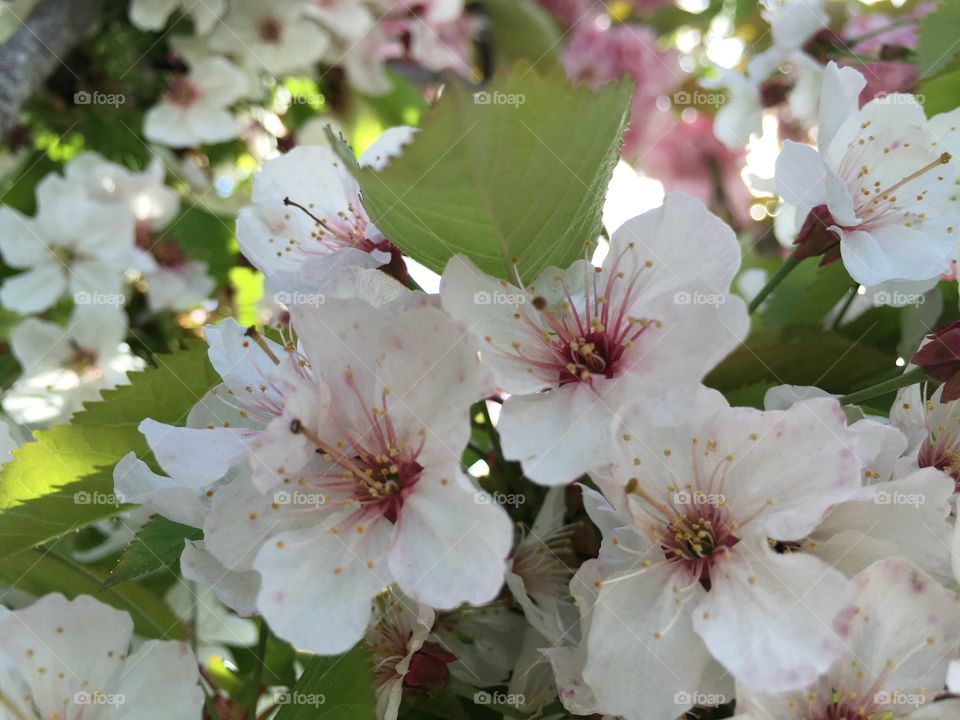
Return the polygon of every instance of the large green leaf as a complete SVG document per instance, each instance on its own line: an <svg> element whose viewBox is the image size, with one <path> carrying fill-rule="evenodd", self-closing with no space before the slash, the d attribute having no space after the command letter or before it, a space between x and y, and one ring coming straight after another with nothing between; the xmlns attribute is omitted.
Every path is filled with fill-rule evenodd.
<svg viewBox="0 0 960 720"><path fill-rule="evenodd" d="M316 657L312 659L294 688L284 697L282 706L274 720L374 720L375 701L369 653L360 645L345 654L337 657Z"/></svg>
<svg viewBox="0 0 960 720"><path fill-rule="evenodd" d="M922 81L919 96L922 100L926 114L931 117L935 115L953 110L960 106L960 62L954 61L943 72Z"/></svg>
<svg viewBox="0 0 960 720"><path fill-rule="evenodd" d="M920 23L916 54L916 64L921 79L931 76L950 63L954 56L960 53L960 3L953 0L943 3L933 12L924 17Z"/></svg>
<svg viewBox="0 0 960 720"><path fill-rule="evenodd" d="M187 352L156 356L157 367L131 375L131 384L103 393L103 401L90 404L69 423L36 433L35 440L14 452L15 460L5 466L0 474L0 558L60 536L98 520L115 515L119 510L113 496L113 467L120 458L132 451L142 458L148 454L148 447L136 427L146 417L173 424L183 421L192 406L219 380L206 358L205 349L197 344Z"/></svg>
<svg viewBox="0 0 960 720"><path fill-rule="evenodd" d="M125 549L116 566L103 586L110 587L119 583L139 578L159 570L177 566L181 554L186 540L198 540L202 538L202 530L177 523L160 516L155 516L139 531L129 545Z"/></svg>
<svg viewBox="0 0 960 720"><path fill-rule="evenodd" d="M632 87L629 79L605 86L597 94L584 86L573 88L559 69L545 76L518 65L511 74L501 77L480 94L452 82L411 144L385 170L358 169L346 147L339 148L361 183L364 205L378 228L407 254L440 273L451 256L463 252L484 271L503 278L514 278L513 262L525 280L533 279L547 265L565 266L583 255L585 244L594 241L600 227L600 214L628 115Z"/></svg>
<svg viewBox="0 0 960 720"><path fill-rule="evenodd" d="M70 598L83 594L90 595L121 610L130 612L137 634L147 637L183 638L183 629L172 612L161 599L142 586L129 584L121 588L102 588L105 576L101 570L78 564L51 548L33 548L17 553L0 561L0 585L16 589L35 596L39 596L53 592L59 592Z"/></svg>
<svg viewBox="0 0 960 720"><path fill-rule="evenodd" d="M861 341L811 328L794 327L782 332L762 332L751 335L744 344L730 355L707 376L704 383L736 398L750 387L764 382L770 385L781 384L814 385L830 392L844 394L852 388L862 386L878 376L894 368L895 357L867 345Z"/></svg>

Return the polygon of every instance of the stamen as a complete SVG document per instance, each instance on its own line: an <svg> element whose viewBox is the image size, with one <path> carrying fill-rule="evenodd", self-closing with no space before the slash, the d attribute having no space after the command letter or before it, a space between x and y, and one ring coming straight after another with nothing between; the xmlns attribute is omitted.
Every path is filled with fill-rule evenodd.
<svg viewBox="0 0 960 720"><path fill-rule="evenodd" d="M266 341L255 327L251 326L245 331L245 336L253 340L271 360L276 365L278 366L282 363L271 349Z"/></svg>

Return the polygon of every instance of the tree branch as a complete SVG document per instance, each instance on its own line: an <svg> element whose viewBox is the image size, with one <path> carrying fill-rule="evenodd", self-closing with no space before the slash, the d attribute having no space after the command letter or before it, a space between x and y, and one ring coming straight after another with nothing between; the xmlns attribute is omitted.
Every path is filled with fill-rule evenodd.
<svg viewBox="0 0 960 720"><path fill-rule="evenodd" d="M0 48L0 138L5 137L17 121L22 107L43 84L58 64L62 63L74 46L92 29L106 0L41 0L17 31Z"/></svg>

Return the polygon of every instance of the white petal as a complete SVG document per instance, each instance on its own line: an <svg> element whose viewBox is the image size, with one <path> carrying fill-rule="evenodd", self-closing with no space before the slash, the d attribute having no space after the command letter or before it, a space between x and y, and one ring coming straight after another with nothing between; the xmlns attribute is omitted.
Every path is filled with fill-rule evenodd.
<svg viewBox="0 0 960 720"><path fill-rule="evenodd" d="M819 153L813 147L786 140L776 162L776 179L777 191L786 203L800 208L804 214L815 207L825 204L827 199L826 180L830 172Z"/></svg>
<svg viewBox="0 0 960 720"><path fill-rule="evenodd" d="M204 693L199 684L199 675L196 658L186 643L148 640L131 655L125 664L116 686L116 693L123 696L123 701L111 716L117 720L166 720L171 717L194 718L201 714L204 703Z"/></svg>
<svg viewBox="0 0 960 720"><path fill-rule="evenodd" d="M5 279L0 290L0 302L5 307L24 314L41 312L51 307L63 294L66 288L65 268L58 264L40 265L31 270Z"/></svg>
<svg viewBox="0 0 960 720"><path fill-rule="evenodd" d="M134 453L129 453L118 462L113 473L115 491L119 502L140 504L176 522L194 527L202 527L206 512L194 489L184 487L172 479L153 473L146 464L139 460Z"/></svg>
<svg viewBox="0 0 960 720"><path fill-rule="evenodd" d="M397 535L389 557L390 568L398 583L406 593L433 607L450 609L464 602L480 605L496 597L503 585L506 559L512 543L512 525L506 512L483 492L476 490L454 467L445 475L425 471L403 504L397 526Z"/></svg>
<svg viewBox="0 0 960 720"><path fill-rule="evenodd" d="M852 277L863 285L875 285L888 280L924 280L935 278L949 270L953 250L950 242L944 242L919 230L900 226L887 226L873 229L869 232L861 230L843 233L841 252L844 264Z"/></svg>
<svg viewBox="0 0 960 720"><path fill-rule="evenodd" d="M798 553L777 555L768 547L766 537L751 541L744 540L733 547L728 558L718 562L711 571L711 590L694 614L694 625L714 656L746 687L769 692L782 692L801 688L811 683L843 654L853 596L849 583L844 576L817 559Z"/></svg>
<svg viewBox="0 0 960 720"><path fill-rule="evenodd" d="M208 429L200 429L177 427L160 423L148 418L140 423L139 430L144 435L160 466L174 479L188 487L200 488L222 478L228 471L246 458L250 442L256 433L250 430L219 427Z"/></svg>

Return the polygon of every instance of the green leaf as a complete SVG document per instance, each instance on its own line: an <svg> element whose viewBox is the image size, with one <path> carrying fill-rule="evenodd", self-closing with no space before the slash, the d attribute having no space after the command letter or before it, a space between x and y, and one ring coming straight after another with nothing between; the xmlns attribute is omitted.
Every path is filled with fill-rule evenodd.
<svg viewBox="0 0 960 720"><path fill-rule="evenodd" d="M761 332L752 334L742 346L731 354L704 379L707 385L727 394L758 383L781 384L814 385L833 393L845 394L850 388L864 385L877 376L894 368L895 355L888 354L867 345L859 340L846 338L839 334L821 331L813 328L794 327L782 332Z"/></svg>
<svg viewBox="0 0 960 720"><path fill-rule="evenodd" d="M36 433L35 440L14 451L15 460L4 466L0 478L0 559L116 514L120 509L113 495L113 467L120 458L132 451L140 457L148 456L148 446L136 427L146 417L173 424L181 423L191 408L219 380L206 358L205 348L197 343L189 351L155 357L158 367L130 375L131 384L103 392L103 401L89 404L70 423Z"/></svg>
<svg viewBox="0 0 960 720"><path fill-rule="evenodd" d="M821 268L816 261L801 262L772 293L762 316L763 328L777 328L797 324L819 326L827 314L849 291L854 285L842 263L836 262Z"/></svg>
<svg viewBox="0 0 960 720"><path fill-rule="evenodd" d="M556 65L563 37L553 17L544 9L530 0L485 0L484 5L492 27L495 68L512 67L517 60L524 59L530 61L538 71L544 72Z"/></svg>
<svg viewBox="0 0 960 720"><path fill-rule="evenodd" d="M385 170L358 169L348 148L339 144L340 153L362 186L364 206L379 229L407 254L439 273L454 254L464 253L485 272L503 278L513 278L513 259L526 282L550 265L565 267L584 254L584 245L594 241L599 231L602 205L629 113L631 83L627 80L605 86L596 94L586 87L572 88L559 68L545 77L519 66L486 89L479 102L471 91L455 83L449 84L435 109L425 119L421 132Z"/></svg>
<svg viewBox="0 0 960 720"><path fill-rule="evenodd" d="M127 546L114 569L104 584L105 588L130 580L136 579L156 571L177 566L186 540L198 540L203 537L200 529L176 523L161 516L155 516L138 532L131 543Z"/></svg>
<svg viewBox="0 0 960 720"><path fill-rule="evenodd" d="M16 589L35 596L39 596L53 592L59 592L70 598L83 594L90 595L121 610L129 612L133 620L136 633L151 638L163 637L183 638L183 630L174 614L161 599L140 585L129 584L121 588L102 588L106 574L91 567L78 564L50 548L35 548L22 551L4 559L0 566L0 585Z"/></svg>
<svg viewBox="0 0 960 720"><path fill-rule="evenodd" d="M934 77L922 81L919 96L924 106L925 111L928 117L952 110L960 106L960 63L954 62L947 70Z"/></svg>
<svg viewBox="0 0 960 720"><path fill-rule="evenodd" d="M916 54L916 62L919 75L921 79L932 75L950 63L954 56L960 52L960 2L944 2L933 12L927 15L920 21Z"/></svg>
<svg viewBox="0 0 960 720"><path fill-rule="evenodd" d="M298 682L285 698L289 702L283 703L274 720L374 720L375 702L369 652L359 644L346 654L336 657L314 657L307 666Z"/></svg>

